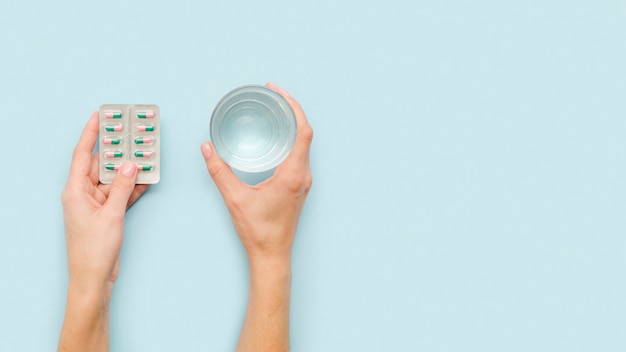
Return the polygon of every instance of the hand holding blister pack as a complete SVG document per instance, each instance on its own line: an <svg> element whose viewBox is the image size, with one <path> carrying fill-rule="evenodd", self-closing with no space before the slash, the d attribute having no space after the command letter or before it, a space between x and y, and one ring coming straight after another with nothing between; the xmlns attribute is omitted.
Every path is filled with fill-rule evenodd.
<svg viewBox="0 0 626 352"><path fill-rule="evenodd" d="M160 110L158 105L110 104L100 106L99 113L99 181L104 184L111 184L114 177L121 164L128 160L135 162L138 172L136 184L157 184L160 179Z"/></svg>

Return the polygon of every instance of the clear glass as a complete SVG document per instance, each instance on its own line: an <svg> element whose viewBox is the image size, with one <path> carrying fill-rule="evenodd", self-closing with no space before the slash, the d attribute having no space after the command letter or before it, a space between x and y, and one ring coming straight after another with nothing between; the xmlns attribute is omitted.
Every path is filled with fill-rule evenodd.
<svg viewBox="0 0 626 352"><path fill-rule="evenodd" d="M278 93L265 87L256 85L250 85L237 88L224 96L217 105L212 114L210 125L210 134L215 150L225 162L235 169L247 173L256 173L265 172L278 166L289 154L295 141L297 127L294 113L287 101Z"/></svg>

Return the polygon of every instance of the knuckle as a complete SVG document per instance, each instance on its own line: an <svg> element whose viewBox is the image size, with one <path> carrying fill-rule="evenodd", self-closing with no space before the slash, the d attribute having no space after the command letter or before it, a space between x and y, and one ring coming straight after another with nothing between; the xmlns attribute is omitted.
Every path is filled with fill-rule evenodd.
<svg viewBox="0 0 626 352"><path fill-rule="evenodd" d="M223 165L217 164L211 164L213 165L208 165L208 171L211 177L215 178L216 177L223 172Z"/></svg>
<svg viewBox="0 0 626 352"><path fill-rule="evenodd" d="M61 193L61 202L64 207L67 206L71 205L77 201L78 200L79 200L82 193L79 186L75 184L70 184L68 183Z"/></svg>
<svg viewBox="0 0 626 352"><path fill-rule="evenodd" d="M74 147L72 154L72 159L74 160L82 154L82 152L78 145Z"/></svg>
<svg viewBox="0 0 626 352"><path fill-rule="evenodd" d="M110 221L112 225L124 225L125 213L126 208L120 209L117 207L106 207L102 209L104 213L105 211L106 218Z"/></svg>
<svg viewBox="0 0 626 352"><path fill-rule="evenodd" d="M287 99L290 103L290 104L297 114L298 113L304 115L304 111L299 101L292 97L291 97Z"/></svg>
<svg viewBox="0 0 626 352"><path fill-rule="evenodd" d="M113 188L117 191L126 191L129 187L134 186L134 184L133 180L126 177L118 177L116 176L113 181L112 184L112 188Z"/></svg>
<svg viewBox="0 0 626 352"><path fill-rule="evenodd" d="M287 185L286 186L289 191L294 193L298 193L302 192L303 188L305 188L306 182L306 178L302 175L294 175L290 177L289 177L287 181Z"/></svg>
<svg viewBox="0 0 626 352"><path fill-rule="evenodd" d="M118 181L116 182L112 182L111 184L111 188L110 193L116 193L123 190L123 188L120 183L122 182Z"/></svg>
<svg viewBox="0 0 626 352"><path fill-rule="evenodd" d="M309 192L312 186L313 180L312 175L309 174L305 179L304 189L306 194Z"/></svg>
<svg viewBox="0 0 626 352"><path fill-rule="evenodd" d="M125 178L123 179L120 177L116 177L113 181L111 185L111 192L118 193L128 193L130 197L130 195L129 191L131 191L130 188L134 188L134 184L133 180Z"/></svg>
<svg viewBox="0 0 626 352"><path fill-rule="evenodd" d="M71 192L66 188L62 191L61 196L61 202L63 206L65 206L71 203L73 198L74 198L72 192Z"/></svg>
<svg viewBox="0 0 626 352"><path fill-rule="evenodd" d="M237 197L236 194L231 194L227 196L225 194L224 196L224 200L227 206L227 207L231 213L237 213L237 214L241 213L244 205L244 203L241 198Z"/></svg>
<svg viewBox="0 0 626 352"><path fill-rule="evenodd" d="M310 144L312 141L314 136L314 132L311 126L308 125L304 127L302 132L303 138L304 140Z"/></svg>

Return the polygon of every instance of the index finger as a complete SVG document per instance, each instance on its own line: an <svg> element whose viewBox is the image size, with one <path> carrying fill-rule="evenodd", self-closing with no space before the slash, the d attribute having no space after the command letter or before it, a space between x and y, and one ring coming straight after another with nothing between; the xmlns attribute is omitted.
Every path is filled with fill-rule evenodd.
<svg viewBox="0 0 626 352"><path fill-rule="evenodd" d="M98 137L98 112L94 112L90 117L82 132L82 133L73 153L70 169L70 178L77 177L85 177L89 175L91 166L92 152Z"/></svg>

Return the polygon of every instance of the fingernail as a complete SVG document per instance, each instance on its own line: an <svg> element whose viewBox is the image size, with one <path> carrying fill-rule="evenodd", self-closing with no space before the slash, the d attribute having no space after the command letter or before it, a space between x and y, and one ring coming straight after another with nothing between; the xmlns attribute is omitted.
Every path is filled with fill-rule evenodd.
<svg viewBox="0 0 626 352"><path fill-rule="evenodd" d="M212 154L212 149L210 143L206 142L202 144L201 149L202 153L205 158L210 158Z"/></svg>
<svg viewBox="0 0 626 352"><path fill-rule="evenodd" d="M278 88L278 91L283 95L287 97L290 97L290 94L288 92L281 88Z"/></svg>
<svg viewBox="0 0 626 352"><path fill-rule="evenodd" d="M278 90L279 89L277 85L276 84L272 82L268 82L267 85L267 87L274 90Z"/></svg>
<svg viewBox="0 0 626 352"><path fill-rule="evenodd" d="M136 171L136 165L132 162L128 161L124 163L123 163L121 167L119 172L124 176L128 177L132 177Z"/></svg>

